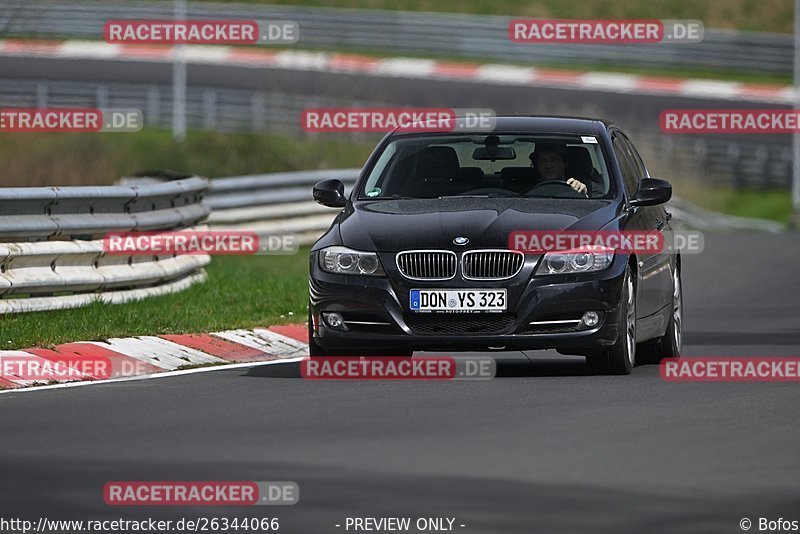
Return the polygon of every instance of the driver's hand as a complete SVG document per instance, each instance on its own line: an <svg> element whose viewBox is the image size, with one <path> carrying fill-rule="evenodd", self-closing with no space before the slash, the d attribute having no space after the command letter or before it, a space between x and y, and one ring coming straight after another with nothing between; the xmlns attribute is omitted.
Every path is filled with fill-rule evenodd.
<svg viewBox="0 0 800 534"><path fill-rule="evenodd" d="M565 182L569 185L577 192L584 194L586 194L588 190L586 185L574 178L570 178Z"/></svg>

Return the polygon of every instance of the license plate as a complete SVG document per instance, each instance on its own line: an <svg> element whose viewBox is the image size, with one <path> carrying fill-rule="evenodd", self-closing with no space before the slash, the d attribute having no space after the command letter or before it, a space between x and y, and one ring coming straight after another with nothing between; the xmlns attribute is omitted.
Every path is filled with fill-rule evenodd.
<svg viewBox="0 0 800 534"><path fill-rule="evenodd" d="M490 290L478 289L449 290L439 289L411 289L410 294L410 310L415 311L444 311L450 312L505 311L507 306L505 289L494 289Z"/></svg>

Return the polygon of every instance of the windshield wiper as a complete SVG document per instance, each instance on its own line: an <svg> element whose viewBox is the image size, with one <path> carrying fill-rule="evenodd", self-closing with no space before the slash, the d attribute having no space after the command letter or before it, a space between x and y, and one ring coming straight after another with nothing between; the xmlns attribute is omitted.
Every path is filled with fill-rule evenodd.
<svg viewBox="0 0 800 534"><path fill-rule="evenodd" d="M440 199L463 198L515 198L519 198L519 196L516 196L498 193L488 193L490 194L474 195L453 195L443 196L437 197Z"/></svg>
<svg viewBox="0 0 800 534"><path fill-rule="evenodd" d="M491 198L491 195L487 194L483 195L453 195L439 196L438 199L464 198Z"/></svg>
<svg viewBox="0 0 800 534"><path fill-rule="evenodd" d="M380 196L361 198L359 200L384 200L405 199L416 199L417 197L406 196L402 195L393 195L389 196Z"/></svg>

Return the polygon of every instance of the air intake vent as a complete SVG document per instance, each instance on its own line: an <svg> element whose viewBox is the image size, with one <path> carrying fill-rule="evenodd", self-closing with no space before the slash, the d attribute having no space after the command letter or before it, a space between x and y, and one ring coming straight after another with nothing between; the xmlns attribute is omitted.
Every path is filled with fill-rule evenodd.
<svg viewBox="0 0 800 534"><path fill-rule="evenodd" d="M511 278L520 272L524 262L524 256L523 252L504 250L477 250L464 252L462 259L464 279L477 280L499 280Z"/></svg>
<svg viewBox="0 0 800 534"><path fill-rule="evenodd" d="M400 272L407 278L417 280L445 280L453 278L456 274L457 258L455 253L451 251L437 250L431 250L429 251L421 250L419 251L406 251L398 253L396 257L397 266Z"/></svg>
<svg viewBox="0 0 800 534"><path fill-rule="evenodd" d="M504 333L513 326L516 316L505 314L414 314L405 316L406 323L416 335L451 335L474 334L495 335Z"/></svg>

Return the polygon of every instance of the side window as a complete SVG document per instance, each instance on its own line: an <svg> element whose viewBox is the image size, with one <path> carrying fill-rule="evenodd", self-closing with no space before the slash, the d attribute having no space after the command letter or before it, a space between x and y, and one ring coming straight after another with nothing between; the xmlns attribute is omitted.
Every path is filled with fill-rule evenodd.
<svg viewBox="0 0 800 534"><path fill-rule="evenodd" d="M641 157L631 141L628 137L618 132L618 136L622 140L626 150L630 155L634 163L637 174L637 181L647 176L647 170Z"/></svg>
<svg viewBox="0 0 800 534"><path fill-rule="evenodd" d="M619 164L622 175L624 187L628 197L632 197L635 193L638 187L639 173L633 160L625 145L622 137L616 135L612 142L614 151Z"/></svg>

